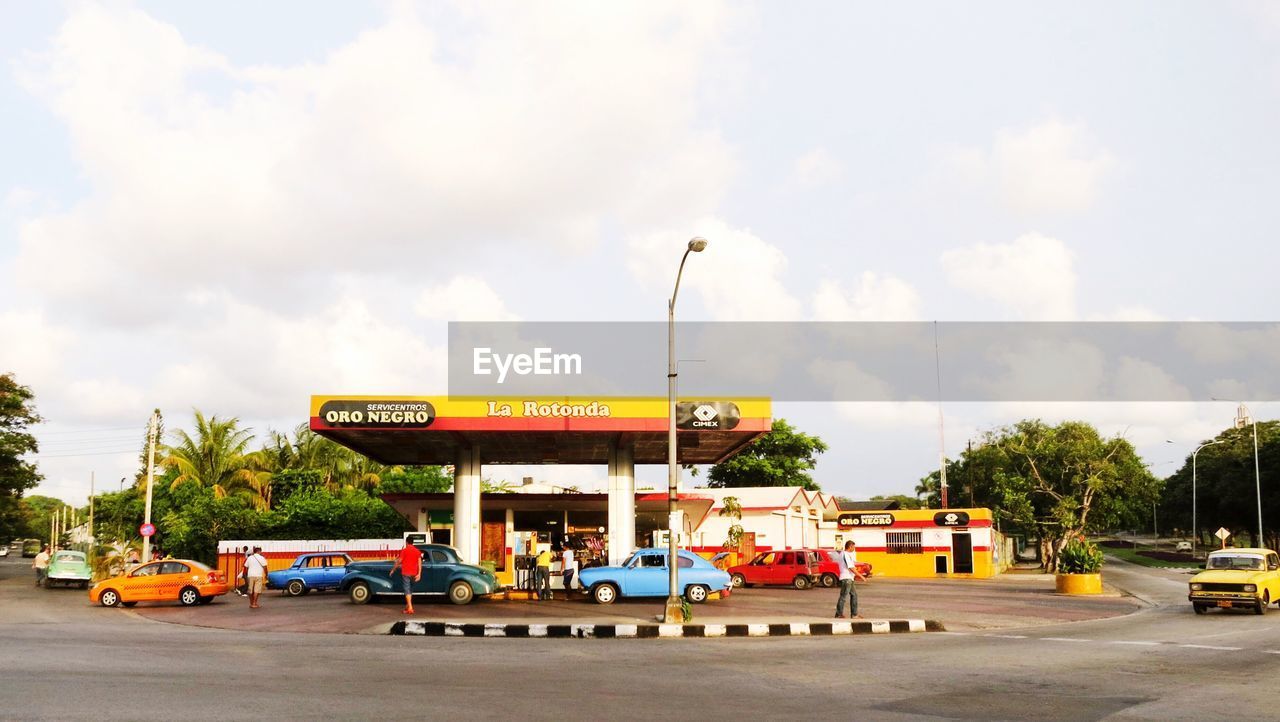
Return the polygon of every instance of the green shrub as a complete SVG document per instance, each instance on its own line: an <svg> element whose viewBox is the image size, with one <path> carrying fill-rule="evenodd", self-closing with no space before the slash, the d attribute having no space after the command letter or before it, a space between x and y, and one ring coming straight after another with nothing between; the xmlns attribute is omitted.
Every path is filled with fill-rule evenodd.
<svg viewBox="0 0 1280 722"><path fill-rule="evenodd" d="M1072 539L1063 548L1058 559L1058 573L1075 574L1094 574L1099 573L1103 562L1103 554L1095 545L1082 539Z"/></svg>

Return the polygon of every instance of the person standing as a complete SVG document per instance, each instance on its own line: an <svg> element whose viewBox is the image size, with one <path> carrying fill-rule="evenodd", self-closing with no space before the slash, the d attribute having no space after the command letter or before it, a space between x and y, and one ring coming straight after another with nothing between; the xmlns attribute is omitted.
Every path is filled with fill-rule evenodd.
<svg viewBox="0 0 1280 722"><path fill-rule="evenodd" d="M251 550L249 546L245 546L242 550L242 555L239 561L239 571L235 576L236 582L235 593L242 597L246 596L248 583L247 576L247 565L248 559L251 554Z"/></svg>
<svg viewBox="0 0 1280 722"><path fill-rule="evenodd" d="M401 572L402 586L406 604L403 613L413 615L414 611L412 600L413 594L413 584L420 580L422 569L422 552L407 538L404 545L391 569L390 574L394 574L398 568Z"/></svg>
<svg viewBox="0 0 1280 722"><path fill-rule="evenodd" d="M32 568L35 572L36 580L35 587L39 587L43 585L50 559L49 545L43 545L40 552L33 558Z"/></svg>
<svg viewBox="0 0 1280 722"><path fill-rule="evenodd" d="M247 557L245 563L245 574L247 581L247 587L251 609L259 608L259 596L264 591L268 564L267 560L261 553L261 547L255 547L252 554Z"/></svg>
<svg viewBox="0 0 1280 722"><path fill-rule="evenodd" d="M570 598L572 583L576 570L576 562L573 550L566 540L564 544L561 557L563 585L565 591L566 599Z"/></svg>
<svg viewBox="0 0 1280 722"><path fill-rule="evenodd" d="M846 601L848 599L850 616L856 619L862 618L858 613L858 600L855 585L855 580L866 578L857 572L856 548L854 541L850 540L845 542L844 549L839 556L840 575L839 573L840 594L835 611L835 618L843 618Z"/></svg>
<svg viewBox="0 0 1280 722"><path fill-rule="evenodd" d="M553 556L549 546L536 556L536 582L535 586L540 600L544 600L551 599L550 578L550 572Z"/></svg>

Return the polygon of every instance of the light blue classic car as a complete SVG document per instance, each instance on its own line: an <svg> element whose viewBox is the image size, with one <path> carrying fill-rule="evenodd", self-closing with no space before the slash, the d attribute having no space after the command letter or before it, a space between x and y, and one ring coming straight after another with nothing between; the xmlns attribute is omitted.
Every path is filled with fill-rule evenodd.
<svg viewBox="0 0 1280 722"><path fill-rule="evenodd" d="M422 572L419 580L412 585L413 595L446 595L453 604L468 604L477 596L489 595L501 590L501 586L494 574L479 566L463 563L452 547L436 544L416 544L422 555ZM356 604L366 604L378 595L403 596L402 575L399 569L392 575L393 561L360 561L348 565L346 574L340 583L339 590L347 592L351 601Z"/></svg>
<svg viewBox="0 0 1280 722"><path fill-rule="evenodd" d="M299 555L289 568L268 573L266 585L270 589L283 589L286 596L299 596L314 590L337 590L347 571L347 566L353 562L352 558L345 553L335 552L316 552Z"/></svg>
<svg viewBox="0 0 1280 722"><path fill-rule="evenodd" d="M643 549L635 552L620 566L595 567L583 569L579 576L582 585L598 604L610 604L620 597L666 597L670 590L668 562L668 551L664 549ZM678 581L682 595L691 603L702 603L715 591L727 596L731 588L730 574L716 568L704 558L685 550L678 550Z"/></svg>
<svg viewBox="0 0 1280 722"><path fill-rule="evenodd" d="M68 586L75 585L82 589L86 589L92 576L92 572L87 561L85 553L71 550L61 550L54 553L47 568L45 586L50 589L54 583L60 583Z"/></svg>

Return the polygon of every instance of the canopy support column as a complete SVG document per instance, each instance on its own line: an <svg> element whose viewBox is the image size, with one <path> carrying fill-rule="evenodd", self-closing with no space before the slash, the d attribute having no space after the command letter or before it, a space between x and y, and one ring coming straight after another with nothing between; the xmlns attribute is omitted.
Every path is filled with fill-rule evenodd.
<svg viewBox="0 0 1280 722"><path fill-rule="evenodd" d="M454 474L454 520L453 539L454 545L464 563L477 564L480 559L480 530L481 458L478 446L458 449L458 456Z"/></svg>
<svg viewBox="0 0 1280 722"><path fill-rule="evenodd" d="M614 443L610 445L608 463L608 562L611 566L620 564L634 551L635 537L635 484L634 453L632 447Z"/></svg>

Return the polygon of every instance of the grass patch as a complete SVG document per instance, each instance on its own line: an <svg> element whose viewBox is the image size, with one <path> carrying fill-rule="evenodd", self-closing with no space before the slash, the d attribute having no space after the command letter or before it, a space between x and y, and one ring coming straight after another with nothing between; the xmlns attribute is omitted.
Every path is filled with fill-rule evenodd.
<svg viewBox="0 0 1280 722"><path fill-rule="evenodd" d="M1199 561L1173 561L1157 559L1143 554L1144 548L1135 549L1130 546L1108 546L1103 547L1104 554L1143 566L1161 568L1195 569L1201 565Z"/></svg>

